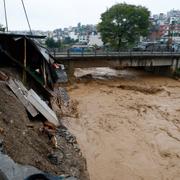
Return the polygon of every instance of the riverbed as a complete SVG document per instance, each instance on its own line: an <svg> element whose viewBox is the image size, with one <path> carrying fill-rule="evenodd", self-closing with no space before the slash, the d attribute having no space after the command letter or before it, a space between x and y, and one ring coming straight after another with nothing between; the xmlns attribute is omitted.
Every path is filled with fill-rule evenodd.
<svg viewBox="0 0 180 180"><path fill-rule="evenodd" d="M78 117L67 117L63 119L63 122L76 137L83 154L87 161L87 166L91 180L158 180L162 179L171 180L180 180L180 81L167 77L157 75L153 75L140 70L123 70L103 69L97 69L77 70L76 76L80 77L84 75L88 74L88 80L82 78L77 84L67 87L71 98L78 103L77 109L78 113Z"/></svg>

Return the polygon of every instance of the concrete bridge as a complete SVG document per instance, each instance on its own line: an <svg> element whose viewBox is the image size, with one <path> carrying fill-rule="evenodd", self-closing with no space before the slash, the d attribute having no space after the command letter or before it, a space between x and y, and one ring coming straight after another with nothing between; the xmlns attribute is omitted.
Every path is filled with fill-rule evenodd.
<svg viewBox="0 0 180 180"><path fill-rule="evenodd" d="M76 68L80 68L99 67L110 67L115 68L136 67L145 67L145 68L150 70L155 68L162 69L169 69L169 72L173 72L177 69L180 68L180 52L102 52L100 53L58 53L54 54L57 61L57 62L62 63L66 66L68 67L68 72L69 76L73 76L75 67Z"/></svg>

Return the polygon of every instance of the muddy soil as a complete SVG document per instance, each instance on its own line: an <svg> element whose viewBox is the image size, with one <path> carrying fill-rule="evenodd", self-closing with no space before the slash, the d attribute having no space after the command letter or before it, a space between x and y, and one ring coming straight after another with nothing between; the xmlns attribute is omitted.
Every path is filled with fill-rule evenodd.
<svg viewBox="0 0 180 180"><path fill-rule="evenodd" d="M62 127L58 129L56 135L58 143L59 149L54 149L47 135L39 131L43 125L42 120L42 116L35 119L30 119L24 107L2 80L0 83L0 139L3 140L3 147L4 153L8 154L14 161L20 164L25 165L31 165L38 168L43 171L56 175L60 175L64 174L76 177L79 179L84 180L88 179L88 175L86 169L86 161L82 156L74 139L71 135L66 129Z"/></svg>
<svg viewBox="0 0 180 180"><path fill-rule="evenodd" d="M77 138L84 156L87 160L87 165L91 180L157 180L166 179L176 180L180 179L180 82L167 77L163 77L144 73L129 72L124 74L122 73L119 79L87 81L84 83L81 78L81 82L69 88L70 97L78 102L78 110L79 116L75 118L69 117L64 118L63 122Z"/></svg>

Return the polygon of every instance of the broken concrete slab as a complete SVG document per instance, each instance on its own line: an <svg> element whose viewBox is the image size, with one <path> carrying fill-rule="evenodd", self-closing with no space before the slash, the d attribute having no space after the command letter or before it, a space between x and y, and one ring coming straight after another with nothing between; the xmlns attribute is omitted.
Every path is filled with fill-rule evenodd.
<svg viewBox="0 0 180 180"><path fill-rule="evenodd" d="M56 126L60 126L59 121L55 113L40 97L36 94L34 90L30 89L29 92L24 85L23 84L23 83L17 80L9 79L7 83L7 84L14 93L22 103L27 110L32 116L33 117L37 116L39 113L39 112L50 122Z"/></svg>
<svg viewBox="0 0 180 180"><path fill-rule="evenodd" d="M59 68L58 69L54 69L54 71L57 81L56 79L56 83L67 83L68 82L68 78L66 73L65 70L63 70Z"/></svg>
<svg viewBox="0 0 180 180"><path fill-rule="evenodd" d="M20 165L16 163L8 156L4 154L3 155L0 151L0 169L7 178L9 180L16 180L14 179L20 180L24 180L26 177L36 173L41 173L43 172L34 167L30 166L26 166Z"/></svg>
<svg viewBox="0 0 180 180"><path fill-rule="evenodd" d="M58 90L59 91L58 94L60 97L63 103L66 104L70 101L70 98L65 88L59 87Z"/></svg>
<svg viewBox="0 0 180 180"><path fill-rule="evenodd" d="M59 126L60 124L58 119L55 113L41 98L37 95L33 89L31 89L28 91L28 95L27 98L30 103L45 117L48 121L52 123L56 126Z"/></svg>
<svg viewBox="0 0 180 180"><path fill-rule="evenodd" d="M7 84L14 93L18 98L27 110L32 116L33 117L37 116L39 113L31 104L27 99L28 90L25 87L21 82L16 80L10 79L9 79L7 83Z"/></svg>
<svg viewBox="0 0 180 180"><path fill-rule="evenodd" d="M4 154L0 152L0 180L24 180L41 179L58 180L77 180L77 178L73 177L68 177L61 175L63 176L54 176L50 174L47 174L36 168L32 166L26 165L21 165L14 162L9 156Z"/></svg>

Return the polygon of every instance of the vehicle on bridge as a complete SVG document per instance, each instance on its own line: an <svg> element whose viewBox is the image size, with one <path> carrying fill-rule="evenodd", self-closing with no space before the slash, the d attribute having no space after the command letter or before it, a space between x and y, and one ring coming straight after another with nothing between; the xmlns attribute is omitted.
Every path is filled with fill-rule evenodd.
<svg viewBox="0 0 180 180"><path fill-rule="evenodd" d="M173 50L172 46L171 48L168 48L166 44L163 44L159 42L144 42L140 43L131 50L136 51L171 51Z"/></svg>
<svg viewBox="0 0 180 180"><path fill-rule="evenodd" d="M94 48L90 46L86 45L73 45L69 50L69 52L78 53L89 52L93 52L94 50Z"/></svg>

